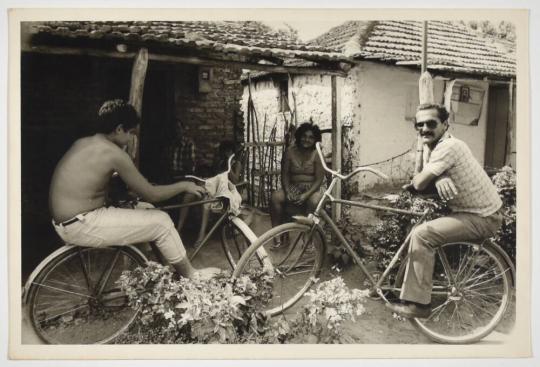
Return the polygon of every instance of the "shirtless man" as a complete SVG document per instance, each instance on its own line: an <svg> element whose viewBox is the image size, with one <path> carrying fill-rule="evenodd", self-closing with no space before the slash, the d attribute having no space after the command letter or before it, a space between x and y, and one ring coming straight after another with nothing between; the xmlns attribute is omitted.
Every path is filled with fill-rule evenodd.
<svg viewBox="0 0 540 367"><path fill-rule="evenodd" d="M153 206L147 203L139 203L135 209L126 209L107 206L109 183L113 173L117 172L128 187L147 202L160 202L181 193L190 193L200 197L205 190L191 182L177 182L173 184L155 186L150 184L137 169L129 156L123 149L131 139L137 128L139 119L134 108L123 100L112 100L104 103L98 114L99 125L95 135L77 140L58 163L53 174L49 195L49 204L55 230L65 242L83 246L96 247L116 245L125 245L150 241L155 243L165 258L181 276L209 278L220 271L216 268L195 269L187 258L185 249L172 221L166 213L158 210L147 210Z"/></svg>

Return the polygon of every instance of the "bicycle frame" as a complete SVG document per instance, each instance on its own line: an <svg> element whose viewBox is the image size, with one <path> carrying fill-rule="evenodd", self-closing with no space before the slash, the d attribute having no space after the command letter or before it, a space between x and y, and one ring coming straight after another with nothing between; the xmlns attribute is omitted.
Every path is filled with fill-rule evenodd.
<svg viewBox="0 0 540 367"><path fill-rule="evenodd" d="M380 287L388 275L399 259L409 242L411 231L407 236L393 257L391 261L379 279L375 280L365 266L360 257L353 249L332 219L325 210L324 207L327 203L335 204L339 204L397 213L419 217L418 223L423 222L428 213L427 211L423 212L408 211L384 206L366 204L357 201L343 200L334 198L330 193L335 185L341 179L335 176L328 188L325 192L315 211L310 216L315 225L320 226L320 218L329 225L333 234L338 238L340 242L371 283L376 289L380 289ZM417 223L413 228L416 227Z"/></svg>
<svg viewBox="0 0 540 367"><path fill-rule="evenodd" d="M369 171L383 177L387 176L373 169L365 167L360 167L349 174L345 176L328 168L322 158L321 163L326 171L332 174L332 180L330 184L323 194L314 212L308 215L309 224L319 226L322 231L320 223L321 219L330 226L332 232L339 240L342 245L360 268L380 296L385 299L382 293L381 286L390 273L409 244L412 230L408 233L405 239L396 252L388 265L379 279L375 280L369 271L363 263L360 257L353 249L339 229L336 224L324 209L326 204L341 204L349 206L366 208L406 215L419 217L419 221L413 226L413 230L419 224L423 222L429 213L427 209L423 212L419 212L394 208L385 206L362 203L358 201L344 200L334 198L331 193L338 182L345 180L362 171ZM316 147L319 157L322 157L322 152L317 142Z"/></svg>

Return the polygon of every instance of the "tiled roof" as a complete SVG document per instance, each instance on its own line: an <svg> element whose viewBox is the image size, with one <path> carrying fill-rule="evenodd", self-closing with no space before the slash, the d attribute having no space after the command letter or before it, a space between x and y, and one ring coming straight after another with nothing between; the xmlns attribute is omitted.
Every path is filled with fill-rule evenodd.
<svg viewBox="0 0 540 367"><path fill-rule="evenodd" d="M56 21L54 22L41 22L35 25L37 33L55 38L63 38L97 40L102 39L137 44L157 43L163 45L186 49L193 49L252 56L283 58L298 58L319 61L351 61L345 55L339 52L334 52L327 47L298 42L279 33L263 29L255 22L243 21L221 21L217 22L203 21L184 21L176 22L154 21L105 22L81 21Z"/></svg>
<svg viewBox="0 0 540 367"><path fill-rule="evenodd" d="M359 59L379 60L403 65L408 64L419 65L421 57L422 22L416 21L350 21L334 28L310 42L310 44L331 48L335 51L340 51L349 56ZM469 74L492 75L505 77L514 76L516 63L513 55L502 52L489 41L461 26L450 22L428 21L428 69L436 69Z"/></svg>

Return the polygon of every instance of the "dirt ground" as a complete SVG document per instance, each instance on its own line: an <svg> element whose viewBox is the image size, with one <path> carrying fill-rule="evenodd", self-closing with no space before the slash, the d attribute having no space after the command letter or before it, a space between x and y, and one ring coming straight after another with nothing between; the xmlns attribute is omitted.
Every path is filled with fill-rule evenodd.
<svg viewBox="0 0 540 367"><path fill-rule="evenodd" d="M356 322L347 324L346 327L348 332L358 344L427 344L432 342L418 331L406 320L397 318L384 305L382 301L374 299L367 299L365 305L366 312L358 318ZM194 261L194 265L199 267L206 266L217 266L225 269L230 268L221 248L221 244L218 233L209 244L197 257ZM512 329L514 317L514 307L508 311L507 316L498 329L479 343L485 344L503 344L509 337ZM358 268L350 266L344 270L340 274L350 288L365 289L364 276ZM24 316L22 322L22 344L38 344L43 343L35 333L26 316ZM269 216L260 213L254 217L251 227L258 236L270 228ZM354 209L353 215L359 223L367 224L374 223L374 216L367 211ZM334 275L327 264L321 275L321 281L329 279ZM302 305L302 300L288 311L284 317L293 317ZM183 238L189 253L190 245L193 241L194 234L186 233Z"/></svg>

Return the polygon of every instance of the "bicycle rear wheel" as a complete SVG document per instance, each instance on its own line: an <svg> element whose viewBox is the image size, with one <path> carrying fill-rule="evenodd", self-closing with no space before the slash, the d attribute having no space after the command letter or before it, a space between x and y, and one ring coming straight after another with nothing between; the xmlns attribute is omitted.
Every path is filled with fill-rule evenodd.
<svg viewBox="0 0 540 367"><path fill-rule="evenodd" d="M266 315L271 316L281 313L296 303L315 281L322 266L325 248L324 236L318 228L295 223L286 223L271 229L261 236L252 244L241 258L234 272L233 277L249 276L255 281L265 274L270 277L270 288L265 293L260 308ZM277 247L277 242L281 240L281 245Z"/></svg>
<svg viewBox="0 0 540 367"><path fill-rule="evenodd" d="M247 250L251 244L249 240L242 231L237 228L232 222L228 221L222 226L221 237L221 242L223 250L232 268L235 269L241 257Z"/></svg>
<svg viewBox="0 0 540 367"><path fill-rule="evenodd" d="M116 283L123 271L132 270L146 263L145 258L128 247L117 247L95 248L73 247L74 248L60 255L47 264L34 280L29 291L29 316L36 331L43 340L51 344L100 344L109 342L126 329L134 320L138 313L138 309L131 308L127 303L127 297L120 290Z"/></svg>
<svg viewBox="0 0 540 367"><path fill-rule="evenodd" d="M493 247L488 244L482 245L464 242L445 244L437 249L433 280L432 303L433 311L428 319L411 319L412 324L431 339L439 343L463 344L476 342L492 332L503 317L510 301L511 272L510 268L501 258Z"/></svg>

